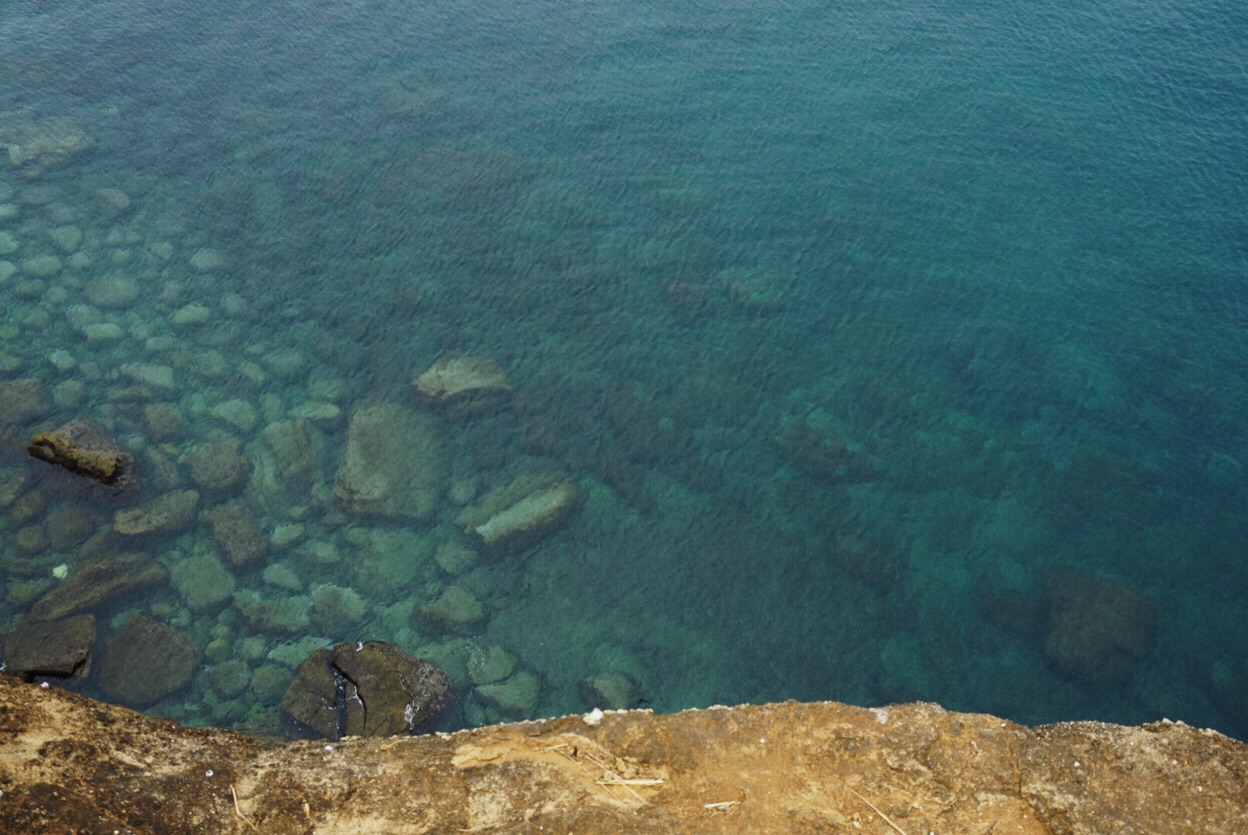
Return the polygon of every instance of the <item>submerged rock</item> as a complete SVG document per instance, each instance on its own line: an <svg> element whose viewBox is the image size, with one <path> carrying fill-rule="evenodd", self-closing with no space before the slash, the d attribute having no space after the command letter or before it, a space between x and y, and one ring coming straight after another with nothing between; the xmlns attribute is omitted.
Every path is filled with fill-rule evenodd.
<svg viewBox="0 0 1248 835"><path fill-rule="evenodd" d="M246 622L254 630L259 632L295 635L307 633L310 627L309 613L312 607L312 599L307 596L280 596L265 598L253 589L245 589L234 593L233 601Z"/></svg>
<svg viewBox="0 0 1248 835"><path fill-rule="evenodd" d="M248 400L236 398L217 405L211 411L212 416L225 425L245 434L250 433L256 426L260 420L259 412Z"/></svg>
<svg viewBox="0 0 1248 835"><path fill-rule="evenodd" d="M442 496L447 478L447 465L440 424L435 418L414 412L396 403L379 403L358 408L350 419L345 448L334 488L335 501L347 512L356 515L406 518L425 520L430 518Z"/></svg>
<svg viewBox="0 0 1248 835"><path fill-rule="evenodd" d="M251 674L246 662L240 659L232 659L214 665L206 670L205 678L213 691L222 698L227 699L237 697L247 690L250 684Z"/></svg>
<svg viewBox="0 0 1248 835"><path fill-rule="evenodd" d="M1157 623L1156 606L1151 600L1123 586L1098 580L1076 569L1054 570L1046 579L1046 595L1050 605L1049 624L1044 643L1045 658L1071 677L1095 684L1106 685L1121 684L1131 677L1139 661L1147 654Z"/></svg>
<svg viewBox="0 0 1248 835"><path fill-rule="evenodd" d="M48 505L47 495L42 490L34 489L25 493L12 504L6 515L6 520L10 528L18 528L38 520L44 513Z"/></svg>
<svg viewBox="0 0 1248 835"><path fill-rule="evenodd" d="M45 169L59 165L89 150L95 144L86 131L69 118L56 118L20 126L7 137L8 158L12 167L21 169L29 176L36 176Z"/></svg>
<svg viewBox="0 0 1248 835"><path fill-rule="evenodd" d="M26 274L38 278L49 278L60 272L62 268L62 261L58 256L45 254L24 260L21 264L21 269Z"/></svg>
<svg viewBox="0 0 1248 835"><path fill-rule="evenodd" d="M465 417L489 411L505 402L512 390L510 380L501 365L491 355L466 354L442 358L412 382L418 395L433 403L454 417Z"/></svg>
<svg viewBox="0 0 1248 835"><path fill-rule="evenodd" d="M222 607L231 597L235 590L235 579L213 554L197 554L175 563L171 570L171 584L192 612L212 612Z"/></svg>
<svg viewBox="0 0 1248 835"><path fill-rule="evenodd" d="M135 458L115 441L103 424L90 418L77 419L35 437L26 450L31 456L66 469L77 476L114 487L120 491L137 488L140 479L135 467Z"/></svg>
<svg viewBox="0 0 1248 835"><path fill-rule="evenodd" d="M98 683L106 694L124 704L139 707L150 705L182 688L193 678L201 660L201 653L186 635L166 624L141 616L136 616L127 621L106 645L100 657Z"/></svg>
<svg viewBox="0 0 1248 835"><path fill-rule="evenodd" d="M119 310L131 307L139 296L139 284L132 278L120 273L114 273L89 281L83 286L83 292L87 301L95 307L99 308Z"/></svg>
<svg viewBox="0 0 1248 835"><path fill-rule="evenodd" d="M329 584L323 584L314 587L311 592L312 608L310 619L313 625L323 633L333 634L341 634L357 624L367 613L368 605L360 595L352 589Z"/></svg>
<svg viewBox="0 0 1248 835"><path fill-rule="evenodd" d="M743 311L754 316L770 316L778 314L788 309L790 304L784 283L779 277L764 270L737 268L730 268L720 273L718 280L730 302Z"/></svg>
<svg viewBox="0 0 1248 835"><path fill-rule="evenodd" d="M214 540L233 567L244 569L260 563L268 553L269 542L256 518L248 507L240 502L234 502L213 509L209 516L209 522Z"/></svg>
<svg viewBox="0 0 1248 835"><path fill-rule="evenodd" d="M449 676L433 664L410 656L383 642L339 644L331 650L319 649L302 662L280 705L283 713L317 735L334 739L350 736L389 736L405 733L420 733L433 728L455 696L454 685Z"/></svg>
<svg viewBox="0 0 1248 835"><path fill-rule="evenodd" d="M123 191L113 188L101 188L94 190L93 194L99 207L103 210L104 216L109 219L115 218L128 210L132 204L130 197Z"/></svg>
<svg viewBox="0 0 1248 835"><path fill-rule="evenodd" d="M13 542L22 553L32 556L39 554L47 547L47 539L42 527L38 525L31 525L17 531L13 536Z"/></svg>
<svg viewBox="0 0 1248 835"><path fill-rule="evenodd" d="M229 262L226 256L218 250L207 248L200 248L191 255L189 261L191 268L197 272L214 272L222 270L229 266Z"/></svg>
<svg viewBox="0 0 1248 835"><path fill-rule="evenodd" d="M169 366L144 363L127 363L120 366L119 370L122 375L138 385L150 389L154 396L175 395L177 391L173 368Z"/></svg>
<svg viewBox="0 0 1248 835"><path fill-rule="evenodd" d="M540 684L536 677L527 671L520 671L502 682L478 686L474 690L475 695L485 704L496 709L509 718L522 719L532 716L537 705L540 694Z"/></svg>
<svg viewBox="0 0 1248 835"><path fill-rule="evenodd" d="M193 490L183 490L165 494L138 507L117 511L114 517L113 529L118 534L130 537L137 537L146 535L179 533L190 528L197 518L197 510L200 498L199 493Z"/></svg>
<svg viewBox="0 0 1248 835"><path fill-rule="evenodd" d="M72 677L81 678L89 674L91 653L96 637L95 619L90 615L80 615L53 621L24 621L7 634L4 645L6 670L29 679L38 676Z"/></svg>
<svg viewBox="0 0 1248 835"><path fill-rule="evenodd" d="M497 550L526 547L558 530L581 504L585 492L576 484L559 474L521 477L487 495L481 502L460 513L456 520L488 550Z"/></svg>
<svg viewBox="0 0 1248 835"><path fill-rule="evenodd" d="M268 424L261 432L261 436L273 459L274 477L282 488L293 493L308 493L318 476L317 458L309 425L306 420L287 420Z"/></svg>
<svg viewBox="0 0 1248 835"><path fill-rule="evenodd" d="M246 482L252 471L252 464L241 452L241 443L237 440L201 444L188 453L186 460L192 484L208 496L226 497L235 495Z"/></svg>
<svg viewBox="0 0 1248 835"><path fill-rule="evenodd" d="M149 556L137 552L105 557L80 567L71 573L66 581L41 597L31 608L30 617L39 620L55 620L75 614L96 610L117 599L144 588L165 583L168 579L168 571Z"/></svg>
<svg viewBox="0 0 1248 835"><path fill-rule="evenodd" d="M824 482L857 482L870 479L874 473L874 462L870 453L830 416L820 410L792 421L782 428L776 440L785 457L794 465L816 480Z"/></svg>
<svg viewBox="0 0 1248 835"><path fill-rule="evenodd" d="M482 685L494 683L505 679L512 674L517 661L515 656L500 646L490 645L475 651L468 659L467 669L470 680L475 685Z"/></svg>
<svg viewBox="0 0 1248 835"><path fill-rule="evenodd" d="M583 681L580 689L582 698L587 706L613 710L622 710L634 707L637 701L637 692L636 683L632 676L618 671L608 671L591 676Z"/></svg>
<svg viewBox="0 0 1248 835"><path fill-rule="evenodd" d="M482 604L469 592L458 586L450 586L437 600L420 607L417 613L419 621L443 630L453 631L466 629L481 621L485 614Z"/></svg>
<svg viewBox="0 0 1248 835"><path fill-rule="evenodd" d="M0 382L0 424L22 424L45 416L52 410L52 399L48 391L40 381L31 378L12 381Z"/></svg>
<svg viewBox="0 0 1248 835"><path fill-rule="evenodd" d="M183 419L181 412L173 406L165 403L158 403L145 406L143 413L144 428L149 439L153 442L159 444L173 439L182 431Z"/></svg>

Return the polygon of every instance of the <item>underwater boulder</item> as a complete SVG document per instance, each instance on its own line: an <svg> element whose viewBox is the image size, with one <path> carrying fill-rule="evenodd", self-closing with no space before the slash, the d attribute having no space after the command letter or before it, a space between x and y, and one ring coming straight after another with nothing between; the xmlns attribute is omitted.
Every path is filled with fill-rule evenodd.
<svg viewBox="0 0 1248 835"><path fill-rule="evenodd" d="M269 542L252 511L243 502L232 502L215 508L208 514L212 537L233 568L243 569L248 568L263 561L269 551Z"/></svg>
<svg viewBox="0 0 1248 835"><path fill-rule="evenodd" d="M776 439L780 450L790 462L815 480L828 483L865 481L873 477L874 463L870 453L830 417L821 411L817 411L789 423L782 428Z"/></svg>
<svg viewBox="0 0 1248 835"><path fill-rule="evenodd" d="M187 454L186 460L192 484L207 496L224 498L237 494L245 484L252 471L252 462L241 453L241 442L236 439L226 441L205 443L197 446Z"/></svg>
<svg viewBox="0 0 1248 835"><path fill-rule="evenodd" d="M559 474L523 475L486 495L479 503L464 510L456 519L488 552L525 548L557 531L580 506L584 498L584 491L574 482Z"/></svg>
<svg viewBox="0 0 1248 835"><path fill-rule="evenodd" d="M190 528L196 520L200 496L195 490L181 490L164 494L151 501L135 507L117 511L114 516L113 529L116 534L128 537L140 537L149 535L180 533Z"/></svg>
<svg viewBox="0 0 1248 835"><path fill-rule="evenodd" d="M502 716L511 719L526 719L532 716L538 703L541 692L540 682L532 673L522 670L498 683L477 686L473 691L478 700L484 705L497 711Z"/></svg>
<svg viewBox="0 0 1248 835"><path fill-rule="evenodd" d="M32 178L39 176L47 169L58 166L84 153L94 145L94 141L84 129L69 118L54 118L20 125L6 136L9 161L13 168L22 170L25 177Z"/></svg>
<svg viewBox="0 0 1248 835"><path fill-rule="evenodd" d="M605 671L586 678L580 685L580 694L583 701L587 706L611 710L624 710L634 707L637 702L637 682L631 675L617 671Z"/></svg>
<svg viewBox="0 0 1248 835"><path fill-rule="evenodd" d="M1047 633L1044 642L1044 655L1049 662L1072 678L1099 685L1121 684L1132 676L1138 663L1147 654L1157 623L1156 606L1150 599L1119 584L1102 581L1075 569L1063 568L1052 571L1046 578L1046 595L1050 608Z"/></svg>
<svg viewBox="0 0 1248 835"><path fill-rule="evenodd" d="M0 424L19 424L43 417L51 411L53 402L48 390L40 381L31 378L12 381L0 382Z"/></svg>
<svg viewBox="0 0 1248 835"><path fill-rule="evenodd" d="M84 509L76 507L64 507L51 512L47 515L44 527L49 543L53 550L59 553L68 553L90 538L96 530L96 523Z"/></svg>
<svg viewBox="0 0 1248 835"><path fill-rule="evenodd" d="M143 616L136 616L128 620L106 645L100 657L98 683L110 697L128 706L144 707L152 704L184 687L194 676L200 664L201 653L188 636L173 627Z"/></svg>
<svg viewBox="0 0 1248 835"><path fill-rule="evenodd" d="M436 417L417 413L397 403L384 402L361 406L350 417L344 452L338 469L333 495L340 508L352 515L426 520L431 518L444 492L448 468L440 423Z"/></svg>
<svg viewBox="0 0 1248 835"><path fill-rule="evenodd" d="M460 418L482 414L500 406L508 400L512 390L512 385L504 369L492 356L478 354L463 354L443 358L411 382L417 395L435 405L451 417Z"/></svg>
<svg viewBox="0 0 1248 835"><path fill-rule="evenodd" d="M480 601L469 592L458 586L451 586L445 590L439 598L420 607L417 611L415 617L421 624L445 631L462 631L468 629L481 622L485 616L485 610Z"/></svg>
<svg viewBox="0 0 1248 835"><path fill-rule="evenodd" d="M138 552L107 556L81 566L74 570L62 584L50 590L35 602L30 611L31 618L47 621L56 620L80 613L97 610L109 602L144 588L165 583L169 576L169 571L149 556Z"/></svg>

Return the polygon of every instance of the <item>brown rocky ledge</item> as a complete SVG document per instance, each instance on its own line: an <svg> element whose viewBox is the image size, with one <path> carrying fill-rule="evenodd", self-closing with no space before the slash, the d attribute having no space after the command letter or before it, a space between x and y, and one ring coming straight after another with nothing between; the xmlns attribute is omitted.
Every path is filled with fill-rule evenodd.
<svg viewBox="0 0 1248 835"><path fill-rule="evenodd" d="M1084 722L1028 728L989 716L951 713L931 704L910 704L875 710L828 703L713 708L660 716L643 711L605 714L595 725L578 716L429 736L274 745L224 731L185 728L53 688L42 688L0 675L0 833L360 833L489 832L662 833L994 833L1248 833L1248 746L1215 733L1166 722L1135 728Z"/></svg>

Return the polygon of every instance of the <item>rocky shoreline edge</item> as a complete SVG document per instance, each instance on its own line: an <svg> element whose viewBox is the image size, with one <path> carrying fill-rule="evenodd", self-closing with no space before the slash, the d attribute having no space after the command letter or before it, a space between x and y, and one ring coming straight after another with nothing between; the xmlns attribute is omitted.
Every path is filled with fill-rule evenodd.
<svg viewBox="0 0 1248 835"><path fill-rule="evenodd" d="M984 714L958 714L923 702L867 709L831 702L707 708L660 716L644 710L608 712L483 727L449 734L273 744L224 730L187 727L0 674L0 832L329 833L521 832L634 833L768 832L967 833L1228 833L1248 831L1248 746L1215 732L1166 721L1135 727L1076 721L1030 728Z"/></svg>

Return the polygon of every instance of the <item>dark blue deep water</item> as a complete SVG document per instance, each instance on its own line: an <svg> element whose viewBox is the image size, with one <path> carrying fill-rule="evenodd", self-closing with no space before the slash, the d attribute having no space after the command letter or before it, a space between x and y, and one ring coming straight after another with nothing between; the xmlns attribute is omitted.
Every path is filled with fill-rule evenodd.
<svg viewBox="0 0 1248 835"><path fill-rule="evenodd" d="M149 708L182 721L272 732L293 666L318 645L377 638L444 665L461 689L449 726L582 710L598 698L585 680L610 675L626 703L662 709L791 698L873 704L919 699L1034 723L1084 717L1130 723L1168 717L1248 738L1248 19L1242 3L935 0L748 2L284 0L225 3L184 0L43 0L0 7L0 293L0 386L39 402L1 406L0 628L17 627L47 591L94 561L139 550L171 570L171 578L96 605L97 653L135 613L174 626L204 654L195 678ZM427 415L438 472L433 509L422 518L358 515L333 497L352 414L379 401L426 415L409 382L439 359L462 353L492 356L512 380L510 400L480 416ZM101 421L141 464L142 492L115 498L55 479L24 454L32 434L84 415ZM484 553L461 519L462 510L531 472L560 473L584 498L563 523L504 553ZM117 511L192 486L201 494L195 517L163 536L125 537L115 529ZM205 444L236 442L250 480L215 494L195 481L190 455ZM224 504L242 509L271 543L258 563L232 565L212 520ZM475 689L472 675L500 648L513 657L528 701L503 705ZM426 611L450 589L481 603L479 616L453 624ZM295 425L303 447L298 478L283 470L275 436ZM107 698L93 675L73 686Z"/></svg>

